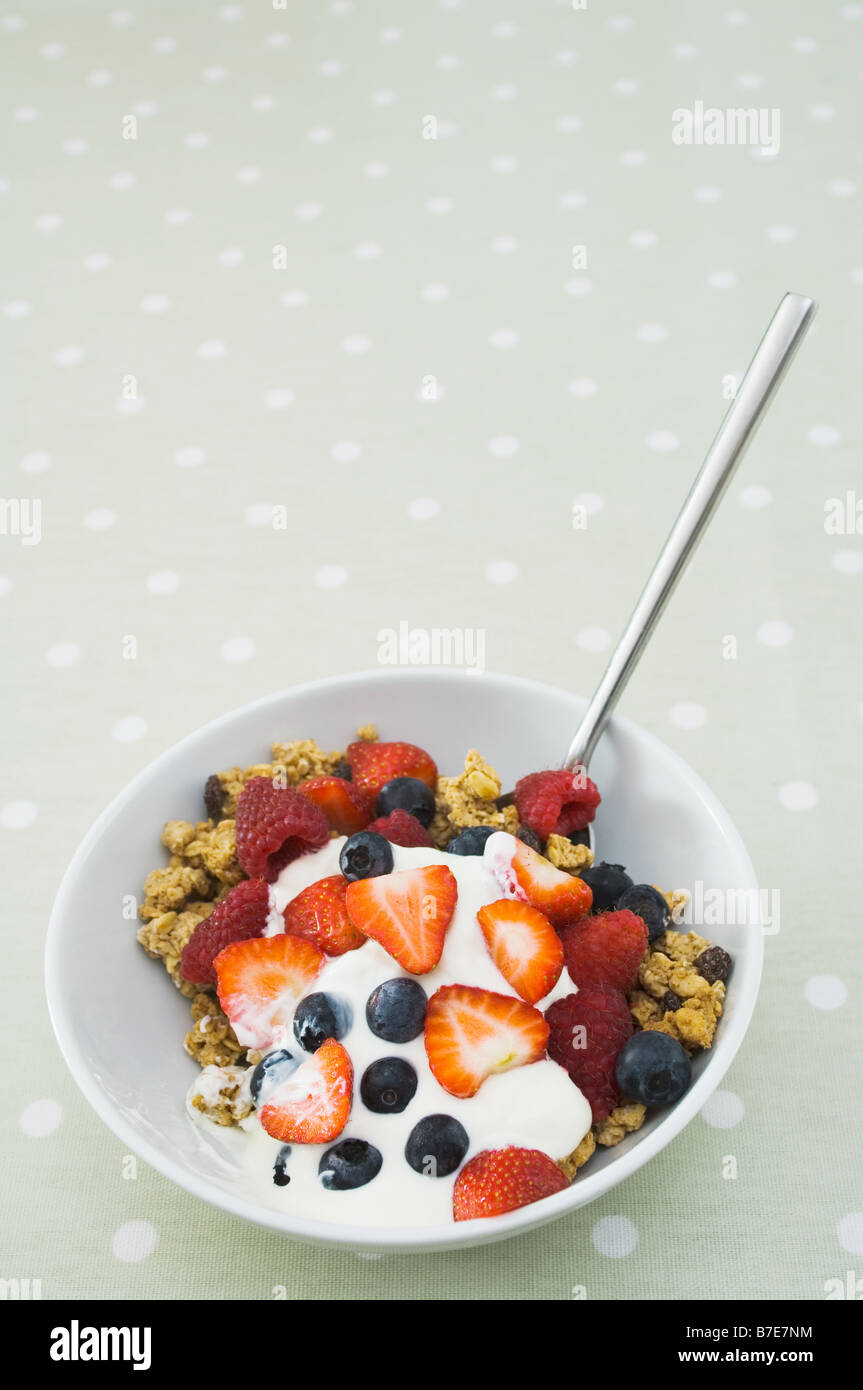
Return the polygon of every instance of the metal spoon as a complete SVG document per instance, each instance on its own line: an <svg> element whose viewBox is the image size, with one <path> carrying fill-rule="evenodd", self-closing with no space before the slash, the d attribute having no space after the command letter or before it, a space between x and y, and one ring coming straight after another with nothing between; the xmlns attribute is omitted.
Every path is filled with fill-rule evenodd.
<svg viewBox="0 0 863 1390"><path fill-rule="evenodd" d="M592 753L670 597L814 317L817 307L814 299L788 292L782 299L771 320L655 564L570 745L562 767L586 771ZM589 829L591 848L593 843L592 825ZM512 796L499 799L505 804Z"/></svg>

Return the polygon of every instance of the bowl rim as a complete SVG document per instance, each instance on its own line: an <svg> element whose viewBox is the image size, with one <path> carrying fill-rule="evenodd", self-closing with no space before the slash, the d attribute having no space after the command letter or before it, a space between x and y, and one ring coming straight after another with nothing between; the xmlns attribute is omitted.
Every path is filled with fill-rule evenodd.
<svg viewBox="0 0 863 1390"><path fill-rule="evenodd" d="M506 673L427 668L368 669L288 686L230 710L193 729L139 770L97 817L78 846L62 878L49 919L45 942L44 981L50 1019L58 1047L79 1089L108 1128L149 1165L189 1193L230 1214L314 1245L393 1252L450 1249L495 1241L544 1224L599 1197L641 1168L683 1130L717 1087L736 1056L751 1021L763 970L764 943L760 920L752 925L745 977L733 1017L722 1031L722 1041L684 1097L665 1114L654 1130L604 1168L581 1179L559 1193L491 1220L481 1218L441 1227L351 1227L300 1218L208 1184L165 1153L132 1126L96 1081L77 1041L73 1016L59 970L59 950L69 903L84 872L90 852L117 815L136 795L142 785L156 779L177 754L192 750L220 726L280 704L286 697L354 686L362 682L413 683L491 682L527 694L532 691L584 700L561 686ZM737 828L721 802L684 759L653 734L626 717L614 713L608 727L620 727L677 768L718 824L724 837L750 871L751 886L758 888L754 866Z"/></svg>

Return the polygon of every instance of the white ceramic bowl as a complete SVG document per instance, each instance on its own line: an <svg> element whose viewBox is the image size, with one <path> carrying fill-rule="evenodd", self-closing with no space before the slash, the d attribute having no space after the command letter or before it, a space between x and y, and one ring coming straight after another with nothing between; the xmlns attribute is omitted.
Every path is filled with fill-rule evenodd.
<svg viewBox="0 0 863 1390"><path fill-rule="evenodd" d="M308 1241L369 1251L438 1249L479 1244L535 1227L596 1199L641 1167L679 1133L714 1091L740 1046L753 1011L762 967L763 939L759 925L711 926L708 934L735 958L726 1007L712 1050L695 1062L693 1085L676 1107L657 1114L616 1148L599 1150L569 1190L501 1217L436 1228L375 1229L346 1227L299 1219L280 1207L277 1187L270 1201L248 1195L232 1154L187 1118L183 1098L198 1068L181 1047L189 1023L188 1002L173 989L160 963L148 959L135 940L136 923L122 916L124 897L140 897L146 872L165 861L159 835L165 819L200 819L204 780L217 769L268 760L272 741L314 736L323 747L345 747L359 725L373 719L385 739L406 739L428 748L443 771L459 771L467 748L476 747L497 767L506 788L527 772L559 763L584 708L584 700L548 686L513 677L437 670L411 670L341 677L283 691L226 715L184 739L138 775L93 825L67 871L52 914L46 948L46 988L56 1036L73 1076L96 1111L131 1150L191 1193L235 1214ZM755 891L756 875L735 827L712 793L673 752L625 719L615 718L599 745L590 771L604 796L596 824L599 858L624 863L635 877L665 886Z"/></svg>

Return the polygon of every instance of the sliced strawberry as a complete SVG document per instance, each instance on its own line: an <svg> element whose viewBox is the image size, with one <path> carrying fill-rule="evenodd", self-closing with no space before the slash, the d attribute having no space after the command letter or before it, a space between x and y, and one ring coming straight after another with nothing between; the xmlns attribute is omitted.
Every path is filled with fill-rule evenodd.
<svg viewBox="0 0 863 1390"><path fill-rule="evenodd" d="M496 1216L532 1203L567 1188L570 1184L558 1165L546 1154L538 1150L530 1150L512 1146L499 1150L485 1150L475 1155L462 1169L456 1179L453 1192L453 1215L455 1221Z"/></svg>
<svg viewBox="0 0 863 1390"><path fill-rule="evenodd" d="M503 976L524 1000L533 1004L544 998L558 981L564 964L564 952L562 942L545 916L535 908L513 899L504 898L478 909L477 918L492 959Z"/></svg>
<svg viewBox="0 0 863 1390"><path fill-rule="evenodd" d="M546 859L520 840L501 833L490 840L486 856L493 875L502 891L520 901L526 902L543 913L557 930L582 917L590 910L592 903L592 890L582 879L559 870Z"/></svg>
<svg viewBox="0 0 863 1390"><path fill-rule="evenodd" d="M351 781L333 776L317 776L308 779L298 786L298 791L322 810L327 819L330 829L344 835L350 835L366 827L374 814L373 798Z"/></svg>
<svg viewBox="0 0 863 1390"><path fill-rule="evenodd" d="M380 834L392 843L405 847L433 847L433 840L423 825L411 814L401 809L396 809L387 816L376 819L367 826L367 830Z"/></svg>
<svg viewBox="0 0 863 1390"><path fill-rule="evenodd" d="M347 882L340 873L316 881L304 889L286 905L283 911L286 932L309 941L330 956L337 956L363 946L367 938L355 927L348 914L345 901Z"/></svg>
<svg viewBox="0 0 863 1390"><path fill-rule="evenodd" d="M353 782L375 798L385 783L397 777L406 776L417 778L435 790L438 775L436 764L424 750L412 744L403 742L375 742L359 741L348 745L346 756L352 771Z"/></svg>
<svg viewBox="0 0 863 1390"><path fill-rule="evenodd" d="M491 1074L534 1062L544 1057L549 1028L541 1014L531 1006L512 996L461 985L441 987L428 1002L425 1025L425 1045L431 1071L441 1086L452 1095L465 1098L475 1095L484 1080Z"/></svg>
<svg viewBox="0 0 863 1390"><path fill-rule="evenodd" d="M268 1134L284 1143L321 1144L330 1142L342 1132L350 1115L353 1085L353 1067L346 1049L336 1040L328 1039L276 1089L258 1113L261 1125Z"/></svg>
<svg viewBox="0 0 863 1390"><path fill-rule="evenodd" d="M445 935L454 913L458 894L457 881L449 868L443 865L429 865L355 881L347 885L346 904L349 916L359 930L376 941L406 970L413 974L422 974L434 969L441 959Z"/></svg>
<svg viewBox="0 0 863 1390"><path fill-rule="evenodd" d="M180 967L180 973L185 980L201 984L215 984L216 978L213 963L217 955L230 943L262 935L267 924L269 913L269 892L267 884L261 879L248 879L236 884L216 906L210 916L199 922L182 952Z"/></svg>
<svg viewBox="0 0 863 1390"><path fill-rule="evenodd" d="M262 1050L282 1043L287 1035L287 1027L296 1004L325 963L326 956L313 943L291 935L279 934L271 937L255 938L230 944L214 960L219 1000L242 1046Z"/></svg>

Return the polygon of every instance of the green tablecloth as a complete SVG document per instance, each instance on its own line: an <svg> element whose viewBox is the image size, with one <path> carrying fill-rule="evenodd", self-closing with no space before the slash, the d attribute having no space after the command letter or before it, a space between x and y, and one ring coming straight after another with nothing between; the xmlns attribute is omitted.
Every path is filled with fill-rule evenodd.
<svg viewBox="0 0 863 1390"><path fill-rule="evenodd" d="M109 5L35 0L4 12L3 331L9 380L0 593L6 673L3 730L3 1240L1 1278L39 1278L43 1297L268 1298L279 1284L293 1297L517 1298L684 1297L813 1298L862 1262L859 896L854 886L863 686L858 646L863 547L856 531L861 253L858 183L863 4L755 0L744 11L701 3L631 4L624 13L541 0L350 3ZM487 665L589 692L764 323L788 287L822 301L815 329L625 698L626 712L666 740L714 787L741 827L766 887L782 891L782 930L769 938L757 1017L718 1097L664 1153L601 1202L524 1238L462 1254L370 1260L302 1247L207 1208L144 1167L124 1178L124 1151L79 1096L50 1035L41 982L44 926L63 867L98 810L154 755L215 714L289 683L375 665L380 627L483 627ZM697 104L781 113L780 151L672 141L672 112Z"/></svg>

